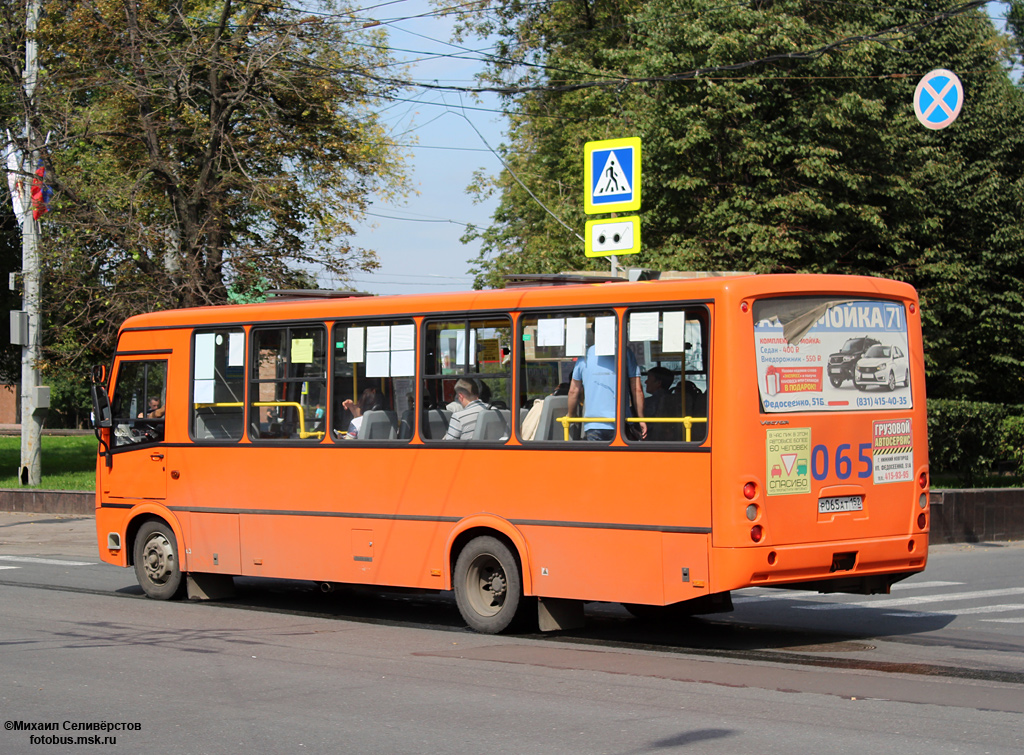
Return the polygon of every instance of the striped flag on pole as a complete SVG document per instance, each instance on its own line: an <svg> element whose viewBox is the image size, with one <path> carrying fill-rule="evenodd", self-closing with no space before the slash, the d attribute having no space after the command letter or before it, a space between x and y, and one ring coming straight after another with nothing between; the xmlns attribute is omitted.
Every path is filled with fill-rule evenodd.
<svg viewBox="0 0 1024 755"><path fill-rule="evenodd" d="M52 190L46 183L46 176L45 165L40 158L32 183L31 192L31 199L34 219L39 220L40 216L48 212L48 204L52 194Z"/></svg>
<svg viewBox="0 0 1024 755"><path fill-rule="evenodd" d="M26 209L24 199L24 184L22 172L22 159L8 129L7 134L7 141L4 147L4 164L7 172L8 186L11 194L13 209L19 225L23 225L26 214Z"/></svg>

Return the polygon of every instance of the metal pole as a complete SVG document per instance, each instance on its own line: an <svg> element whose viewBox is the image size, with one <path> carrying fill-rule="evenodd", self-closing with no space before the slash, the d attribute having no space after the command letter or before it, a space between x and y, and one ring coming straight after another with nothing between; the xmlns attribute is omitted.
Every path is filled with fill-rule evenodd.
<svg viewBox="0 0 1024 755"><path fill-rule="evenodd" d="M39 381L38 365L41 339L39 258L38 249L39 226L32 216L31 181L26 179L23 183L23 206L26 211L23 227L23 293L22 306L28 320L28 342L22 350L21 445L21 463L19 478L22 485L38 486L41 481L41 465L40 442L46 410L38 407ZM26 61L24 80L27 107L26 118L27 153L30 157L29 170L33 172L38 164L40 155L32 129L31 116L38 73L37 44L34 37L39 15L39 0L29 0L26 28Z"/></svg>

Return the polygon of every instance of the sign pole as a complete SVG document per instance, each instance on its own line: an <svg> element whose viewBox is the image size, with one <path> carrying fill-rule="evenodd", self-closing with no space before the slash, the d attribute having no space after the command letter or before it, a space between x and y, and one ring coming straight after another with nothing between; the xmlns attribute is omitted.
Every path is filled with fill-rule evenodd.
<svg viewBox="0 0 1024 755"><path fill-rule="evenodd" d="M25 213L23 225L23 290L22 307L28 319L28 338L22 349L21 448L20 485L37 486L41 483L41 462L40 443L46 407L39 407L40 382L37 364L39 359L41 338L39 257L38 250L39 225L33 216L31 189L32 181L24 180L23 185L23 206ZM39 14L39 0L29 0L27 21L26 62L24 81L27 106L26 119L27 152L30 156L29 170L34 172L41 157L32 131L31 114L38 73L37 42L34 38Z"/></svg>

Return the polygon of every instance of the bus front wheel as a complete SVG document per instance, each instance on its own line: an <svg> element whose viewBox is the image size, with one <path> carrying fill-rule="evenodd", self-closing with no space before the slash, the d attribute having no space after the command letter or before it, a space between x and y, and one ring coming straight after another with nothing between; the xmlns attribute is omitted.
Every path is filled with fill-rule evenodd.
<svg viewBox="0 0 1024 755"><path fill-rule="evenodd" d="M486 634L497 634L510 627L522 602L522 579L518 564L511 550L495 537L479 536L470 541L458 556L455 566L453 585L458 607L463 618L473 630Z"/></svg>
<svg viewBox="0 0 1024 755"><path fill-rule="evenodd" d="M138 582L147 596L154 599L163 600L173 599L181 594L185 585L180 568L175 535L168 525L159 521L149 521L142 525L136 537L134 549L134 566Z"/></svg>

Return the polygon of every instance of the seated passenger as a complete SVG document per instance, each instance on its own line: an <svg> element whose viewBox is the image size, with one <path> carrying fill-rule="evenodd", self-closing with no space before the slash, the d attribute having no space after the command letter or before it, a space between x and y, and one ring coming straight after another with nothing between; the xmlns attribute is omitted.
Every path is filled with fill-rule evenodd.
<svg viewBox="0 0 1024 755"><path fill-rule="evenodd" d="M473 438L479 413L487 410L487 406L479 399L479 390L476 380L468 378L462 378L457 381L454 388L455 392L455 401L461 409L453 413L444 440L468 440Z"/></svg>
<svg viewBox="0 0 1024 755"><path fill-rule="evenodd" d="M342 407L354 416L347 430L346 439L357 439L364 413L373 410L380 410L385 408L384 397L376 387L367 387L361 394L358 403L354 402L350 399L345 399L342 403Z"/></svg>
<svg viewBox="0 0 1024 755"><path fill-rule="evenodd" d="M681 403L676 395L669 390L673 380L673 373L665 367L653 367L646 374L646 388L648 395L644 400L645 417L681 418ZM657 422L650 424L647 436L649 440L679 440L682 436L682 424Z"/></svg>

